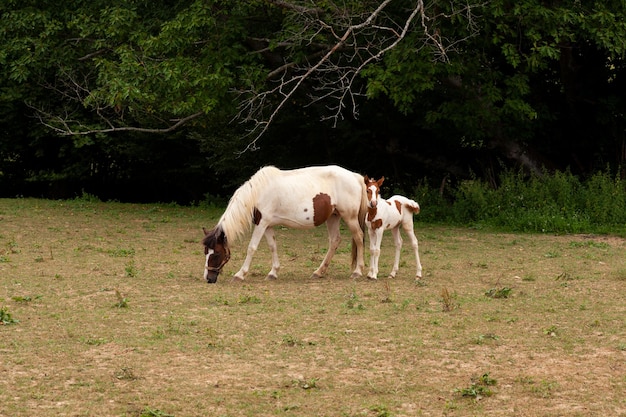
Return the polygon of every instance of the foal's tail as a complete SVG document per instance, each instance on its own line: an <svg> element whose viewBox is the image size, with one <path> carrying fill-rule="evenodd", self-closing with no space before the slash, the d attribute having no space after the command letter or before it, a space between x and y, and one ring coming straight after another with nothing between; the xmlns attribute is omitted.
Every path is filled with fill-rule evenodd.
<svg viewBox="0 0 626 417"><path fill-rule="evenodd" d="M415 201L411 200L408 200L408 201L404 203L405 207L411 212L414 214L419 214L420 212L420 208L419 204Z"/></svg>
<svg viewBox="0 0 626 417"><path fill-rule="evenodd" d="M365 221L368 206L367 191L364 180L360 180L362 191L360 206L358 213L358 217L359 225L361 229L362 233L362 244L364 248L366 226ZM352 267L353 271L356 268L358 259L357 258L357 245L355 240L353 238L352 243L351 251L352 259Z"/></svg>

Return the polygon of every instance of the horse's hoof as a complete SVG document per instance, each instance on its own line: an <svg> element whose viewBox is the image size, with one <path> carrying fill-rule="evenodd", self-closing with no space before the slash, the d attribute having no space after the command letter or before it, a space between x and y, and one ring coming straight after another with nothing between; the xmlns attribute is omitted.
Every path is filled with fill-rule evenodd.
<svg viewBox="0 0 626 417"><path fill-rule="evenodd" d="M266 277L266 282L267 280L272 281L277 280L277 276L273 274L268 274Z"/></svg>
<svg viewBox="0 0 626 417"><path fill-rule="evenodd" d="M386 278L390 279L394 279L396 276L392 274L391 274Z"/></svg>
<svg viewBox="0 0 626 417"><path fill-rule="evenodd" d="M236 283L242 283L244 280L244 278L237 276L233 276L231 282Z"/></svg>
<svg viewBox="0 0 626 417"><path fill-rule="evenodd" d="M313 279L320 279L324 277L316 273L313 273L310 278Z"/></svg>
<svg viewBox="0 0 626 417"><path fill-rule="evenodd" d="M350 278L354 280L362 278L363 275L359 273L355 272L353 272L350 277Z"/></svg>
<svg viewBox="0 0 626 417"><path fill-rule="evenodd" d="M367 279L372 280L377 280L377 277L373 277L368 275L367 278Z"/></svg>

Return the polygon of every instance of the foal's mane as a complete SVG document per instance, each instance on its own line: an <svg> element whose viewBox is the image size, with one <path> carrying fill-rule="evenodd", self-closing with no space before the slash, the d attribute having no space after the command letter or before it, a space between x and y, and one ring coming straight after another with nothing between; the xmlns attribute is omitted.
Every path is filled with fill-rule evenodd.
<svg viewBox="0 0 626 417"><path fill-rule="evenodd" d="M221 226L225 234L229 240L233 241L237 240L250 229L253 221L253 214L260 192L265 190L269 186L273 179L281 174L281 170L273 166L266 166L257 171L253 176L235 191L218 223L217 228Z"/></svg>

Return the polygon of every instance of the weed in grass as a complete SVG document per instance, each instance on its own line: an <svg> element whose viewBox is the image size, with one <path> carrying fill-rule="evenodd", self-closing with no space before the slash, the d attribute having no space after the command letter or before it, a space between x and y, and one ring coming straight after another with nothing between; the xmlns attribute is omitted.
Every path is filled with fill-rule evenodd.
<svg viewBox="0 0 626 417"><path fill-rule="evenodd" d="M292 347L298 345L302 345L302 342L294 336L287 334L288 335L283 335L282 340L282 344L288 346Z"/></svg>
<svg viewBox="0 0 626 417"><path fill-rule="evenodd" d="M132 278L136 277L138 273L138 271L136 267L133 259L132 259L128 261L125 267L125 272L127 277Z"/></svg>
<svg viewBox="0 0 626 417"><path fill-rule="evenodd" d="M105 252L114 257L131 257L135 255L135 251L133 248L127 249L121 248L118 248L114 249L108 250Z"/></svg>
<svg viewBox="0 0 626 417"><path fill-rule="evenodd" d="M493 391L489 387L493 386L497 384L496 380L490 377L488 373L486 373L481 376L477 378L472 378L472 383L469 387L461 389L457 389L454 391L463 397L468 397L473 399L477 401L485 397L493 395Z"/></svg>
<svg viewBox="0 0 626 417"><path fill-rule="evenodd" d="M364 307L354 289L353 289L351 293L349 294L348 299L343 305L346 308L350 310L361 311L365 310L365 307Z"/></svg>
<svg viewBox="0 0 626 417"><path fill-rule="evenodd" d="M392 301L391 293L391 289L389 280L387 280L383 282L384 294L385 295L381 301L383 303L391 303Z"/></svg>
<svg viewBox="0 0 626 417"><path fill-rule="evenodd" d="M128 308L129 306L128 299L122 295L118 289L116 289L115 292L116 297L117 301L114 305L114 307L119 308Z"/></svg>
<svg viewBox="0 0 626 417"><path fill-rule="evenodd" d="M13 318L7 307L3 307L1 308L0 309L0 325L6 325L15 324L19 322L18 320Z"/></svg>
<svg viewBox="0 0 626 417"><path fill-rule="evenodd" d="M139 379L139 378L135 373L133 369L129 367L123 367L116 371L114 375L116 379L120 380L133 381Z"/></svg>
<svg viewBox="0 0 626 417"><path fill-rule="evenodd" d="M485 292L485 295L490 298L500 299L501 298L507 298L510 296L512 289L508 287L501 287L499 288L492 288Z"/></svg>
<svg viewBox="0 0 626 417"><path fill-rule="evenodd" d="M373 414L373 416L378 417L391 417L392 415L391 413L386 406L382 405L373 405L375 406L370 406L369 409Z"/></svg>
<svg viewBox="0 0 626 417"><path fill-rule="evenodd" d="M454 309L459 308L459 304L455 302L456 294L450 292L445 286L441 291L441 295L442 311L447 312L453 311Z"/></svg>
<svg viewBox="0 0 626 417"><path fill-rule="evenodd" d="M154 409L149 407L146 407L141 413L138 417L175 417L173 416L175 415L166 413L158 409Z"/></svg>
<svg viewBox="0 0 626 417"><path fill-rule="evenodd" d="M28 303L32 301L41 299L44 296L40 295L38 295L33 297L29 296L14 296L13 295L12 300L19 303Z"/></svg>
<svg viewBox="0 0 626 417"><path fill-rule="evenodd" d="M558 383L553 381L549 381L543 380L538 383L531 377L525 376L517 379L516 382L523 384L529 392L537 395L542 398L548 398L552 396L552 392L558 387Z"/></svg>
<svg viewBox="0 0 626 417"><path fill-rule="evenodd" d="M564 271L555 278L556 281L560 281L558 280L565 281L569 281L574 280L574 276L573 278L568 272Z"/></svg>
<svg viewBox="0 0 626 417"><path fill-rule="evenodd" d="M307 390L314 389L318 388L318 379L316 378L312 378L308 379L298 380L294 381L294 385L304 390Z"/></svg>
<svg viewBox="0 0 626 417"><path fill-rule="evenodd" d="M256 296L250 295L241 295L238 300L238 304L259 304L261 303L261 299Z"/></svg>
<svg viewBox="0 0 626 417"><path fill-rule="evenodd" d="M108 340L104 338L87 338L83 340L85 344L92 346L98 346L103 345L108 343Z"/></svg>
<svg viewBox="0 0 626 417"><path fill-rule="evenodd" d="M543 333L548 336L555 337L557 336L557 330L558 330L557 326L553 325L549 327L545 329L544 329Z"/></svg>
<svg viewBox="0 0 626 417"><path fill-rule="evenodd" d="M477 337L475 341L477 345L481 345L485 343L487 341L496 341L500 339L497 335L490 333L487 334L482 334Z"/></svg>

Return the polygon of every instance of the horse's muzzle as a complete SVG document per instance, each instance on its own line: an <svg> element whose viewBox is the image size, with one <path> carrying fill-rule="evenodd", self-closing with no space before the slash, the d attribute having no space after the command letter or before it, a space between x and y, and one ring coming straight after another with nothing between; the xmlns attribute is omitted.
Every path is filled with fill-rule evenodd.
<svg viewBox="0 0 626 417"><path fill-rule="evenodd" d="M207 272L205 275L205 276L207 283L211 284L216 283L219 275L219 271L209 270L207 270Z"/></svg>

